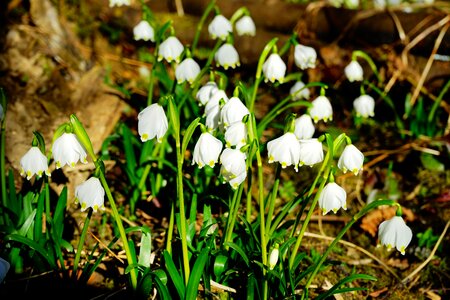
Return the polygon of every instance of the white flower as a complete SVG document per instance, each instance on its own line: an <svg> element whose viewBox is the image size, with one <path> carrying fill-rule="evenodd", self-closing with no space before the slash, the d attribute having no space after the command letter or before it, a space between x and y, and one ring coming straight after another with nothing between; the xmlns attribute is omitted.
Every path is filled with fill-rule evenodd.
<svg viewBox="0 0 450 300"><path fill-rule="evenodd" d="M300 144L294 134L290 132L288 132L278 138L268 142L267 146L269 159L269 163L275 162L275 161L281 164L282 168L286 168L288 166L293 165L296 171L298 171L298 166L300 158Z"/></svg>
<svg viewBox="0 0 450 300"><path fill-rule="evenodd" d="M378 237L382 245L386 245L387 249L390 250L395 247L403 256L405 253L405 249L409 244L412 238L412 231L405 223L402 217L398 216L394 216L394 217L381 223L378 229Z"/></svg>
<svg viewBox="0 0 450 300"><path fill-rule="evenodd" d="M85 211L87 208L91 207L96 213L98 209L105 210L104 201L105 191L101 184L99 179L95 177L92 177L87 180L81 184L76 187L75 194L75 202L81 204L81 212Z"/></svg>
<svg viewBox="0 0 450 300"><path fill-rule="evenodd" d="M20 163L21 167L20 176L26 176L28 181L35 174L39 177L43 176L44 171L47 176L51 176L48 166L48 161L46 156L41 152L39 148L34 146L30 148L26 154L21 158Z"/></svg>
<svg viewBox="0 0 450 300"><path fill-rule="evenodd" d="M78 161L87 164L87 154L85 150L78 140L75 134L71 133L63 133L60 137L55 140L52 146L53 157L56 163L57 170L67 164L73 168Z"/></svg>
<svg viewBox="0 0 450 300"><path fill-rule="evenodd" d="M295 119L295 128L294 133L299 140L309 139L312 138L315 132L315 128L312 119L309 114L305 114Z"/></svg>
<svg viewBox="0 0 450 300"><path fill-rule="evenodd" d="M112 7L117 6L119 7L123 5L124 6L130 6L130 0L109 0L109 6Z"/></svg>
<svg viewBox="0 0 450 300"><path fill-rule="evenodd" d="M291 95L293 100L309 99L310 95L310 92L308 88L303 88L306 86L305 85L302 81L298 81L291 87L290 91L290 95Z"/></svg>
<svg viewBox="0 0 450 300"><path fill-rule="evenodd" d="M220 156L220 160L221 166L220 172L226 183L227 181L234 190L245 180L247 174L246 165L246 155L238 149L225 148Z"/></svg>
<svg viewBox="0 0 450 300"><path fill-rule="evenodd" d="M0 284L1 284L6 276L10 268L10 263L7 261L0 257Z"/></svg>
<svg viewBox="0 0 450 300"><path fill-rule="evenodd" d="M338 168L342 170L345 174L348 170L355 174L353 175L358 175L359 171L361 171L363 167L364 156L362 152L357 149L353 144L348 144L344 149L338 161Z"/></svg>
<svg viewBox="0 0 450 300"><path fill-rule="evenodd" d="M307 69L308 68L315 68L317 58L317 54L314 48L310 47L299 44L295 46L294 51L294 59L296 66L303 70Z"/></svg>
<svg viewBox="0 0 450 300"><path fill-rule="evenodd" d="M331 121L333 118L333 112L331 104L329 100L326 96L319 96L314 100L312 102L312 106L309 111L309 113L312 118L316 123L321 120L324 120L324 122Z"/></svg>
<svg viewBox="0 0 450 300"><path fill-rule="evenodd" d="M186 58L176 67L175 74L178 83L183 83L181 82L188 81L191 85L197 76L200 72L200 67L199 65L194 59L190 58Z"/></svg>
<svg viewBox="0 0 450 300"><path fill-rule="evenodd" d="M237 33L240 36L246 35L255 36L256 32L256 28L255 24L253 20L250 16L243 16L237 21L235 25Z"/></svg>
<svg viewBox="0 0 450 300"><path fill-rule="evenodd" d="M196 95L196 99L200 101L201 105L206 105L209 101L214 93L218 90L217 84L213 81L209 81L199 89Z"/></svg>
<svg viewBox="0 0 450 300"><path fill-rule="evenodd" d="M137 40L151 41L153 42L155 41L154 34L154 30L152 26L146 21L142 19L133 29L134 39Z"/></svg>
<svg viewBox="0 0 450 300"><path fill-rule="evenodd" d="M160 61L164 58L169 63L173 61L177 63L181 62L180 61L180 57L183 51L184 51L184 47L177 37L173 36L170 36L159 45L158 54L158 61Z"/></svg>
<svg viewBox="0 0 450 300"><path fill-rule="evenodd" d="M242 102L238 97L232 97L229 101L225 103L220 112L220 120L223 125L225 129L233 123L242 121L242 118L250 113L248 109Z"/></svg>
<svg viewBox="0 0 450 300"><path fill-rule="evenodd" d="M226 40L227 36L232 32L232 26L229 20L222 15L216 15L209 25L208 27L208 31L210 35L213 39L217 39L218 38L222 40Z"/></svg>
<svg viewBox="0 0 450 300"><path fill-rule="evenodd" d="M166 133L168 129L168 121L166 115L162 106L157 103L154 103L147 107L138 114L138 132L140 136L142 142L152 139L156 137L158 143L161 143L163 137Z"/></svg>
<svg viewBox="0 0 450 300"><path fill-rule="evenodd" d="M369 95L361 95L361 96L355 99L353 103L353 106L356 112L356 116L361 116L365 118L369 117L373 117L374 115L375 100Z"/></svg>
<svg viewBox="0 0 450 300"><path fill-rule="evenodd" d="M230 66L233 70L236 66L240 66L239 55L237 51L233 45L228 43L226 43L219 48L215 54L215 59L218 67L219 66L223 66L226 71Z"/></svg>
<svg viewBox="0 0 450 300"><path fill-rule="evenodd" d="M286 69L286 65L279 55L280 54L274 53L272 53L267 59L264 63L262 68L265 78L265 82L270 81L273 83L277 80L281 83L283 82L285 75Z"/></svg>
<svg viewBox="0 0 450 300"><path fill-rule="evenodd" d="M200 136L195 146L193 154L193 159L192 164L197 163L198 167L201 168L206 165L213 167L218 160L218 159L223 147L222 142L218 139L214 137L211 133L207 132L203 132Z"/></svg>
<svg viewBox="0 0 450 300"><path fill-rule="evenodd" d="M361 66L357 61L353 60L345 67L344 72L347 78L350 82L357 81L362 81L363 79L363 70Z"/></svg>
<svg viewBox="0 0 450 300"><path fill-rule="evenodd" d="M229 99L226 94L224 90L221 90L217 89L211 97L205 107L205 112L206 118L205 125L206 125L208 129L213 130L217 128L219 124L220 112L220 100L223 100L224 103L228 102Z"/></svg>
<svg viewBox="0 0 450 300"><path fill-rule="evenodd" d="M311 167L315 164L322 162L324 157L322 144L319 140L315 138L310 138L312 139L299 140L300 148L300 152L299 166L306 165Z"/></svg>
<svg viewBox="0 0 450 300"><path fill-rule="evenodd" d="M236 146L237 149L239 149L247 143L247 127L245 123L241 122L236 122L227 127L227 128L224 135L224 138L226 142L226 147L231 147Z"/></svg>
<svg viewBox="0 0 450 300"><path fill-rule="evenodd" d="M335 214L341 207L346 211L346 197L347 195L345 190L334 182L329 182L323 189L319 197L319 205L322 211L323 215L327 214L329 211L333 211Z"/></svg>
<svg viewBox="0 0 450 300"><path fill-rule="evenodd" d="M275 247L270 251L269 258L269 270L273 270L276 265L278 261L279 255L279 245L277 244L275 244Z"/></svg>

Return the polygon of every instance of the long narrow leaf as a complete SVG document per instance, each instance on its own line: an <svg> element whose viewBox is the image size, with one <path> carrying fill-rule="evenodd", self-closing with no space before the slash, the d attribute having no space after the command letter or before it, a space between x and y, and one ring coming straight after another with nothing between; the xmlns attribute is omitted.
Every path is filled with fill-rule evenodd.
<svg viewBox="0 0 450 300"><path fill-rule="evenodd" d="M349 283L356 280L371 280L375 281L378 279L374 277L366 274L353 274L341 280L326 292L317 297L316 300L325 299L330 296L337 293L341 293L351 291L347 289L342 289L339 291L337 290L343 285Z"/></svg>
<svg viewBox="0 0 450 300"><path fill-rule="evenodd" d="M204 268L207 261L210 249L206 248L204 248L198 257L195 263L190 276L189 279L187 287L185 296L185 300L194 300L197 298L200 279L204 271Z"/></svg>
<svg viewBox="0 0 450 300"><path fill-rule="evenodd" d="M165 265L168 272L173 282L178 293L180 299L184 299L185 293L185 288L183 280L178 271L178 270L175 265L170 254L166 249L163 254Z"/></svg>
<svg viewBox="0 0 450 300"><path fill-rule="evenodd" d="M8 234L4 239L5 242L13 241L16 242L23 244L38 252L47 261L51 268L56 268L56 264L53 258L48 253L45 248L40 245L34 241L21 235L17 234Z"/></svg>
<svg viewBox="0 0 450 300"><path fill-rule="evenodd" d="M138 264L142 265L146 267L150 267L151 259L151 233L149 232L143 232L141 238L141 244L139 252L139 257Z"/></svg>
<svg viewBox="0 0 450 300"><path fill-rule="evenodd" d="M247 267L250 267L250 261L244 250L236 244L232 242L227 242L223 244L233 249L241 256L245 263L246 263Z"/></svg>

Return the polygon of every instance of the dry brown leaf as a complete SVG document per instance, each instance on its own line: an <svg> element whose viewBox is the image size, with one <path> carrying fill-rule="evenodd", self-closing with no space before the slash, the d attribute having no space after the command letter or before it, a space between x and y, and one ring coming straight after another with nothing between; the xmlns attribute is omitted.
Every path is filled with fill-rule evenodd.
<svg viewBox="0 0 450 300"><path fill-rule="evenodd" d="M374 298L379 297L379 296L389 290L388 289L386 286L385 288L381 289L382 290L375 291L369 294L370 296Z"/></svg>
<svg viewBox="0 0 450 300"><path fill-rule="evenodd" d="M362 219L360 227L365 231L372 235L374 237L378 231L378 227L380 223L391 218L395 215L397 207L382 207L376 210L370 212L364 217ZM411 210L406 208L401 208L405 218L405 222L410 222L415 219L415 215Z"/></svg>

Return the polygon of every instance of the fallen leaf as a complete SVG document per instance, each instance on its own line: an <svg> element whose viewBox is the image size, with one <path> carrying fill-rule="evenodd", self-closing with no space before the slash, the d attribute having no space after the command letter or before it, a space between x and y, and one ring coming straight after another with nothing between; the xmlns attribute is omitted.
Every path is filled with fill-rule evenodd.
<svg viewBox="0 0 450 300"><path fill-rule="evenodd" d="M370 212L364 217L362 219L360 227L365 231L372 235L374 237L378 231L378 227L380 223L391 218L395 215L397 207L382 207L376 210ZM406 222L410 222L414 220L415 216L413 212L409 209L402 207L402 211Z"/></svg>

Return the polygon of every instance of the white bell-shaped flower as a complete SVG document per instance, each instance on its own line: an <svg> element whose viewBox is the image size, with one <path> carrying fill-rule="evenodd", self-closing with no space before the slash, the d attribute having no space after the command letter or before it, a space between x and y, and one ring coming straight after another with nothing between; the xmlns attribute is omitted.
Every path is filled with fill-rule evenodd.
<svg viewBox="0 0 450 300"><path fill-rule="evenodd" d="M277 80L281 83L283 83L286 71L286 67L287 68L285 63L277 53L272 53L267 59L264 63L262 67L262 70L265 77L265 82L269 81L273 83Z"/></svg>
<svg viewBox="0 0 450 300"><path fill-rule="evenodd" d="M344 149L338 161L338 168L344 172L350 171L356 175L363 169L364 156L362 152L356 148L353 144L348 144Z"/></svg>
<svg viewBox="0 0 450 300"><path fill-rule="evenodd" d="M271 249L269 256L269 270L273 270L277 263L279 258L279 245L277 244L275 244L275 247Z"/></svg>
<svg viewBox="0 0 450 300"><path fill-rule="evenodd" d="M334 182L330 182L325 185L319 196L319 207L321 208L323 215L327 214L329 211L333 211L335 214L340 208L347 209L346 204L346 198L347 194L344 189Z"/></svg>
<svg viewBox="0 0 450 300"><path fill-rule="evenodd" d="M190 58L185 58L176 68L175 72L175 76L177 80L178 83L183 83L181 82L187 81L191 84L192 84L201 70L199 65L194 59Z"/></svg>
<svg viewBox="0 0 450 300"><path fill-rule="evenodd" d="M303 115L295 119L295 128L294 133L299 140L303 140L312 138L315 132L315 127L313 123L312 118L307 114L303 114Z"/></svg>
<svg viewBox="0 0 450 300"><path fill-rule="evenodd" d="M133 29L134 39L137 40L151 41L154 42L155 40L153 27L146 21L142 19Z"/></svg>
<svg viewBox="0 0 450 300"><path fill-rule="evenodd" d="M311 47L299 44L295 46L294 51L294 59L296 66L303 70L307 69L308 68L315 68L316 64L317 56L316 50L315 49Z"/></svg>
<svg viewBox="0 0 450 300"><path fill-rule="evenodd" d="M255 36L256 32L256 27L254 22L252 18L251 17L246 15L246 16L241 17L235 24L236 30L238 35L240 36L247 35L251 36Z"/></svg>
<svg viewBox="0 0 450 300"><path fill-rule="evenodd" d="M323 145L318 139L314 138L309 138L311 139L299 140L300 149L299 154L300 152L299 166L306 165L311 167L315 164L322 162L324 157L323 149Z"/></svg>
<svg viewBox="0 0 450 300"><path fill-rule="evenodd" d="M196 94L196 98L200 103L200 104L204 106L205 105L208 103L211 97L218 89L217 85L214 81L210 81L208 82L200 88Z"/></svg>
<svg viewBox="0 0 450 300"><path fill-rule="evenodd" d="M309 99L310 97L310 90L307 88L305 88L305 84L301 81L297 81L291 88L290 91L290 95L291 95L293 100L296 101L296 100Z"/></svg>
<svg viewBox="0 0 450 300"><path fill-rule="evenodd" d="M130 6L130 0L109 0L109 6L111 7L118 6L116 7L125 6Z"/></svg>
<svg viewBox="0 0 450 300"><path fill-rule="evenodd" d="M394 216L394 217L381 223L378 229L378 237L381 244L386 246L388 250L390 250L395 247L403 256L405 253L405 249L409 244L412 238L412 231L405 223L402 217L398 216Z"/></svg>
<svg viewBox="0 0 450 300"><path fill-rule="evenodd" d="M32 146L27 152L20 160L20 164L21 168L20 175L22 176L26 176L27 180L30 180L33 175L37 175L39 177L43 176L44 171L47 176L51 176L48 166L48 162L47 158L41 151L37 146Z"/></svg>
<svg viewBox="0 0 450 300"><path fill-rule="evenodd" d="M365 94L360 96L354 100L353 105L354 108L358 117L361 116L365 118L374 116L375 101L374 98L369 95Z"/></svg>
<svg viewBox="0 0 450 300"><path fill-rule="evenodd" d="M233 45L229 43L226 43L219 48L215 54L215 58L217 65L217 66L221 66L226 70L230 67L234 69L236 66L240 66L239 55L237 51Z"/></svg>
<svg viewBox="0 0 450 300"><path fill-rule="evenodd" d="M282 168L286 168L288 166L293 165L295 170L298 171L298 166L300 159L300 144L297 139L294 133L288 132L283 135L273 140L268 142L267 146L269 159L269 163L275 162L279 162L281 164Z"/></svg>
<svg viewBox="0 0 450 300"><path fill-rule="evenodd" d="M227 103L229 99L226 94L224 90L217 89L211 97L205 107L205 113L206 119L205 124L208 129L211 130L217 129L219 125L220 115L220 102L222 99L224 103Z"/></svg>
<svg viewBox="0 0 450 300"><path fill-rule="evenodd" d="M173 36L170 36L160 44L158 50L158 61L160 61L164 59L169 63L173 61L174 61L179 64L181 55L184 51L184 47L177 37Z"/></svg>
<svg viewBox="0 0 450 300"><path fill-rule="evenodd" d="M56 165L57 170L65 165L67 165L75 168L75 164L79 161L85 164L87 163L87 155L86 151L79 141L75 134L71 133L63 133L60 137L55 140L52 146L52 152Z"/></svg>
<svg viewBox="0 0 450 300"><path fill-rule="evenodd" d="M224 127L225 129L233 123L242 121L242 118L250 113L248 109L242 102L238 97L231 97L225 104L222 108L220 112L220 122Z"/></svg>
<svg viewBox="0 0 450 300"><path fill-rule="evenodd" d="M81 184L76 187L75 192L75 202L81 204L81 212L85 211L87 208L91 207L95 213L98 209L105 210L104 203L105 190L104 190L99 179L95 177L92 177L87 180Z"/></svg>
<svg viewBox="0 0 450 300"><path fill-rule="evenodd" d="M211 37L211 38L216 39L218 38L222 40L226 40L228 36L232 31L232 25L230 21L222 15L216 15L209 25L208 27L208 31Z"/></svg>
<svg viewBox="0 0 450 300"><path fill-rule="evenodd" d="M345 67L344 72L347 78L350 82L357 81L362 81L363 79L363 69L359 63L357 61L353 60Z"/></svg>
<svg viewBox="0 0 450 300"><path fill-rule="evenodd" d="M193 159L192 164L197 164L199 168L203 168L203 166L207 165L213 168L218 159L223 147L222 142L218 139L208 132L203 132L200 136L195 146L193 154Z"/></svg>
<svg viewBox="0 0 450 300"><path fill-rule="evenodd" d="M138 132L140 136L142 142L152 139L156 137L158 143L161 143L162 139L166 133L168 129L168 122L167 117L162 106L157 103L154 103L147 107L138 114Z"/></svg>
<svg viewBox="0 0 450 300"><path fill-rule="evenodd" d="M312 118L316 123L321 120L325 122L330 121L333 119L333 110L331 104L329 100L326 96L319 96L314 100L312 102L312 107L310 108L309 113Z"/></svg>
<svg viewBox="0 0 450 300"><path fill-rule="evenodd" d="M225 148L220 156L220 160L221 166L220 172L224 180L229 183L232 188L235 189L245 180L247 174L246 163L246 155L238 149Z"/></svg>
<svg viewBox="0 0 450 300"><path fill-rule="evenodd" d="M239 149L247 143L247 137L248 133L246 124L242 122L234 122L236 123L232 123L229 127L228 126L225 132L224 137L226 143L226 147L236 147L236 149Z"/></svg>

